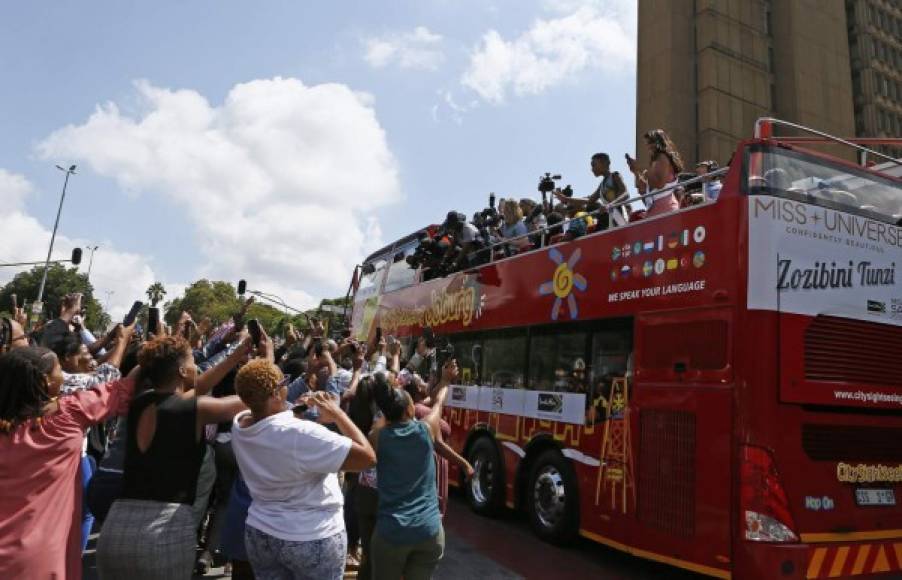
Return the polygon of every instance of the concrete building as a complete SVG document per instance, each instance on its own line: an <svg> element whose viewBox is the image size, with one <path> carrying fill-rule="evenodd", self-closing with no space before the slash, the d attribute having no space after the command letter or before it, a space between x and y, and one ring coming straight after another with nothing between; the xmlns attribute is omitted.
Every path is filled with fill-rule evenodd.
<svg viewBox="0 0 902 580"><path fill-rule="evenodd" d="M857 136L870 137L902 137L902 5L897 1L869 0L846 0L846 11L851 63L851 73ZM902 156L902 150L883 147L883 151L896 157Z"/></svg>
<svg viewBox="0 0 902 580"><path fill-rule="evenodd" d="M841 136L898 136L902 115L902 78L899 74L902 44L899 25L902 8L891 0L638 0L637 151L645 162L643 132L654 127L666 129L689 164L710 158L724 164L735 149L737 141L751 136L755 119L771 115ZM888 101L895 94L895 105Z"/></svg>

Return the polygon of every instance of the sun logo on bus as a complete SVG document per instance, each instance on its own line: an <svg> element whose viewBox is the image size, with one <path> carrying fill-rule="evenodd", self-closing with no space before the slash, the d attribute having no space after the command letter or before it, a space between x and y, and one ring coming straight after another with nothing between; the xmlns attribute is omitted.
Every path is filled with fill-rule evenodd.
<svg viewBox="0 0 902 580"><path fill-rule="evenodd" d="M573 290L585 291L587 287L587 280L580 274L573 271L581 256L581 251L578 247L571 255L567 261L557 248L551 248L548 253L548 257L557 265L552 279L541 284L539 288L539 295L544 296L554 294L555 298L552 308L551 315L552 320L558 320L562 308L565 303L571 319L576 319L578 315L578 305Z"/></svg>

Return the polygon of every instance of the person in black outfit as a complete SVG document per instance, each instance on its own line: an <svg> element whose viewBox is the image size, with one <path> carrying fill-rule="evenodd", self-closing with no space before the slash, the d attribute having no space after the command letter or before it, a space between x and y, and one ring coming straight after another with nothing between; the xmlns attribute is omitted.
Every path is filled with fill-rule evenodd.
<svg viewBox="0 0 902 580"><path fill-rule="evenodd" d="M205 424L227 421L245 408L237 396L218 398L194 395L197 371L189 344L181 337L162 337L146 343L139 354L142 380L149 388L134 398L129 411L122 497L114 503L101 531L97 549L98 570L104 579L139 580L157 578L187 579L191 577L194 561L196 527L191 508L205 451L203 432Z"/></svg>

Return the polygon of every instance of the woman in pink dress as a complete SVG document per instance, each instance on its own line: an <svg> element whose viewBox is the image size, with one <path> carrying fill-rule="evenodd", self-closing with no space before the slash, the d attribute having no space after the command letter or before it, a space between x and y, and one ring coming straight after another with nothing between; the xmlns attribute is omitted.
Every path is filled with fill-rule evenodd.
<svg viewBox="0 0 902 580"><path fill-rule="evenodd" d="M128 378L89 389L61 398L56 397L64 380L57 356L49 349L32 347L11 350L0 356L0 578L81 579L81 522L82 482L78 476L84 432L88 427L126 410L134 388L133 372Z"/></svg>
<svg viewBox="0 0 902 580"><path fill-rule="evenodd" d="M678 175L683 169L683 162L671 139L662 129L656 129L646 133L644 137L649 154L650 162L648 169L639 171L636 160L626 155L627 162L636 179L635 183L640 195L666 187L676 185ZM679 209L679 203L675 194L675 187L665 192L646 198L646 204L649 208L646 217L651 217Z"/></svg>

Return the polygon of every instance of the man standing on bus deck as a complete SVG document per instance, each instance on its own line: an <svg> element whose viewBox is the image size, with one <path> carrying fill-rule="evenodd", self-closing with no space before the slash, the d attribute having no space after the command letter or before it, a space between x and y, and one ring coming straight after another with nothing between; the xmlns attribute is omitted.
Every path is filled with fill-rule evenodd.
<svg viewBox="0 0 902 580"><path fill-rule="evenodd" d="M570 207L590 211L596 210L599 204L605 205L613 202L626 193L627 189L619 173L610 171L610 156L605 153L595 153L591 159L591 169L594 176L602 178L596 190L586 199L573 198L564 196L559 188L553 191L558 200ZM600 229L606 229L612 220L615 226L625 225L628 221L624 205L599 215ZM625 196L618 200L625 201Z"/></svg>

